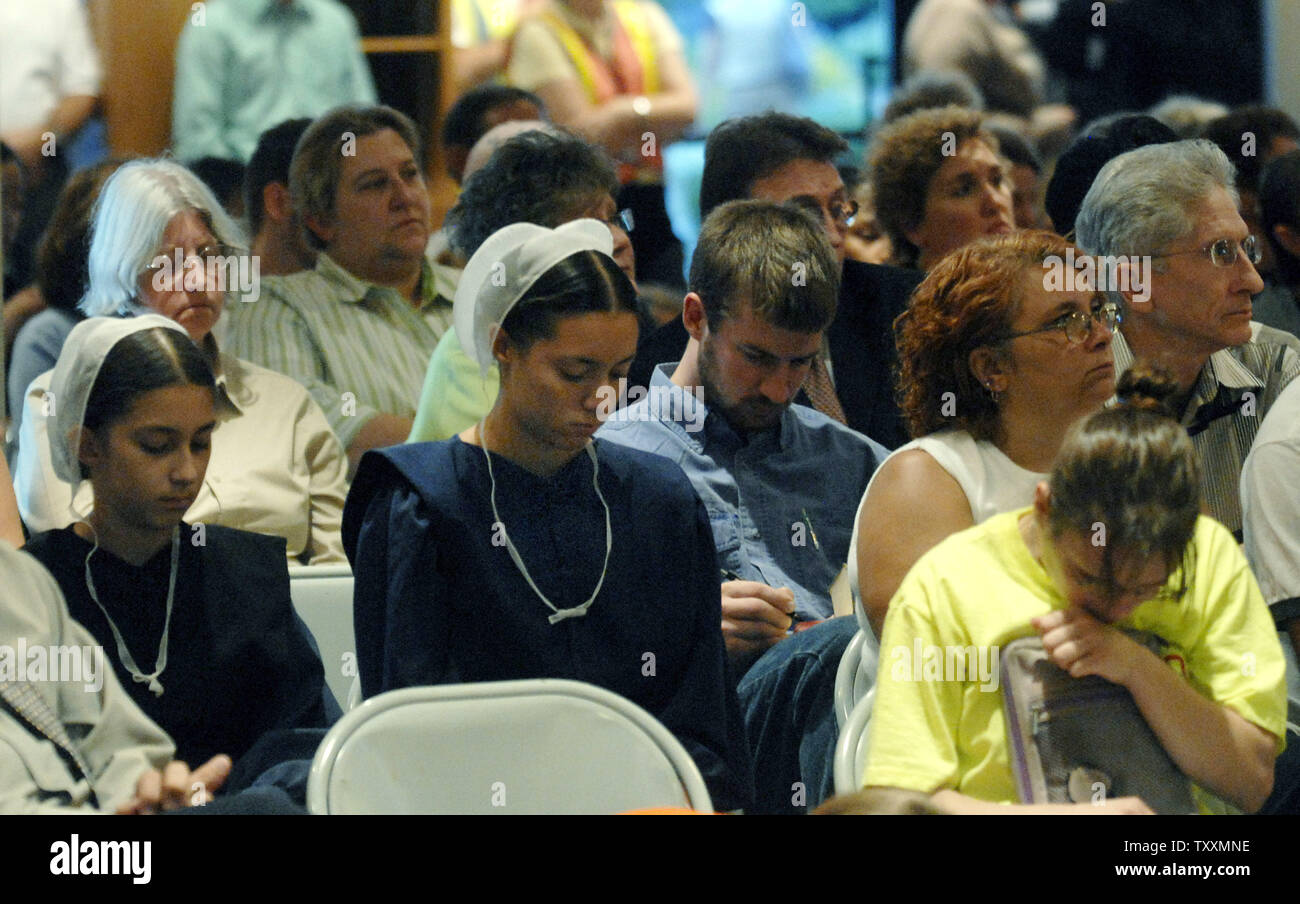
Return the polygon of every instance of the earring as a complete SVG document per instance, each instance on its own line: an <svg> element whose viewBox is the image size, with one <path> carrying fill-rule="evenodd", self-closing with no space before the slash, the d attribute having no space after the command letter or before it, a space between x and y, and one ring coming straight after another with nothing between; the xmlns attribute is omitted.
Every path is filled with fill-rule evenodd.
<svg viewBox="0 0 1300 904"><path fill-rule="evenodd" d="M999 404L1002 396L1002 392L994 390L993 387L992 380L984 384L990 398L995 405Z"/></svg>

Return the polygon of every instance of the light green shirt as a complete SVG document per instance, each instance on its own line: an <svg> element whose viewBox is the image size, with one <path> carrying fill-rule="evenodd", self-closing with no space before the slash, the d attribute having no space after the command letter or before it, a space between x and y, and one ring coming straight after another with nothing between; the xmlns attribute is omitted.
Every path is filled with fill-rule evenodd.
<svg viewBox="0 0 1300 904"><path fill-rule="evenodd" d="M173 151L181 161L191 161L210 156L247 162L263 131L287 119L316 116L344 104L371 105L377 102L372 76L361 49L359 33L351 13L335 0L294 0L286 5L277 0L222 0L218 3L195 4L177 45L173 106Z"/></svg>
<svg viewBox="0 0 1300 904"><path fill-rule="evenodd" d="M310 390L345 449L368 421L381 412L409 418L415 415L423 379L435 347L452 322L452 303L437 294L432 266L425 260L420 284L422 300L418 308L394 289L373 285L358 278L321 253L313 270L264 279L256 301L230 305L227 341L233 354L293 378Z"/></svg>
<svg viewBox="0 0 1300 904"><path fill-rule="evenodd" d="M500 380L498 366L493 362L486 376L480 376L479 368L464 352L453 325L439 342L429 363L413 427L407 442L438 441L450 438L477 423L490 411L498 395Z"/></svg>

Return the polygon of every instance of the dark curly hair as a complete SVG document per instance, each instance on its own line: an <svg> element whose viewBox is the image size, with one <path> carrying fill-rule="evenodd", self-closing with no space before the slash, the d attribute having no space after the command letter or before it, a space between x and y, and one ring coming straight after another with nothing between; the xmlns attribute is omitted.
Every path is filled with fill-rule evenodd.
<svg viewBox="0 0 1300 904"><path fill-rule="evenodd" d="M881 130L872 145L869 161L873 190L875 194L877 219L892 240L896 265L916 267L920 251L905 234L923 223L930 184L944 162L947 141L955 141L954 150L973 138L982 141L996 154L1001 150L996 136L984 126L982 113L955 106L921 110L894 121Z"/></svg>
<svg viewBox="0 0 1300 904"><path fill-rule="evenodd" d="M896 319L894 326L900 363L897 387L898 400L912 437L920 437L945 428L962 428L977 439L995 441L999 426L999 410L971 370L968 358L977 348L1001 346L1019 309L1025 273L1040 267L1050 255L1064 256L1070 245L1057 234L1044 231L1022 231L1008 235L979 240L941 259L916 289L907 310ZM955 402L955 414L945 414Z"/></svg>
<svg viewBox="0 0 1300 904"><path fill-rule="evenodd" d="M468 179L455 206L447 214L445 224L453 248L469 258L491 234L512 223L529 222L552 229L574 218L574 208L596 195L613 194L619 185L613 164L604 151L572 133L531 131L514 136L495 150L488 162Z"/></svg>

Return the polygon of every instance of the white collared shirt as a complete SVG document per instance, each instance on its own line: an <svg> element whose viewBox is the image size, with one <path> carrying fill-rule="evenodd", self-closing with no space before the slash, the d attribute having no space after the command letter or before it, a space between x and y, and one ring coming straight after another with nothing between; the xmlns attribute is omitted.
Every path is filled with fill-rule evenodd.
<svg viewBox="0 0 1300 904"><path fill-rule="evenodd" d="M101 72L97 52L91 37L86 15L80 0L0 0L0 132L43 126L62 98L70 96L95 96L99 94Z"/></svg>
<svg viewBox="0 0 1300 904"><path fill-rule="evenodd" d="M1281 623L1300 614L1300 380L1294 382L1280 395L1262 424L1243 467L1241 489L1245 550L1266 601L1273 609L1275 618Z"/></svg>

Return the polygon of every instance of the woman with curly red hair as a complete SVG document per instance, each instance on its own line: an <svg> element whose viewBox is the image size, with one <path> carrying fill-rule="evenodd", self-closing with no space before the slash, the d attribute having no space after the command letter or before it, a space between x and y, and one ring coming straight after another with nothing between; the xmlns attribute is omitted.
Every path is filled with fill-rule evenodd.
<svg viewBox="0 0 1300 904"><path fill-rule="evenodd" d="M893 453L873 476L860 507L849 557L850 579L877 638L891 597L917 558L945 537L996 514L1028 504L1073 422L1099 409L1113 393L1115 382L1110 346L1118 310L1081 278L1073 281L1074 292L1048 287L1052 269L1063 266L1069 244L1057 235L1037 230L974 242L937 264L918 288L909 307L894 323L900 360L899 401L914 440Z"/></svg>

